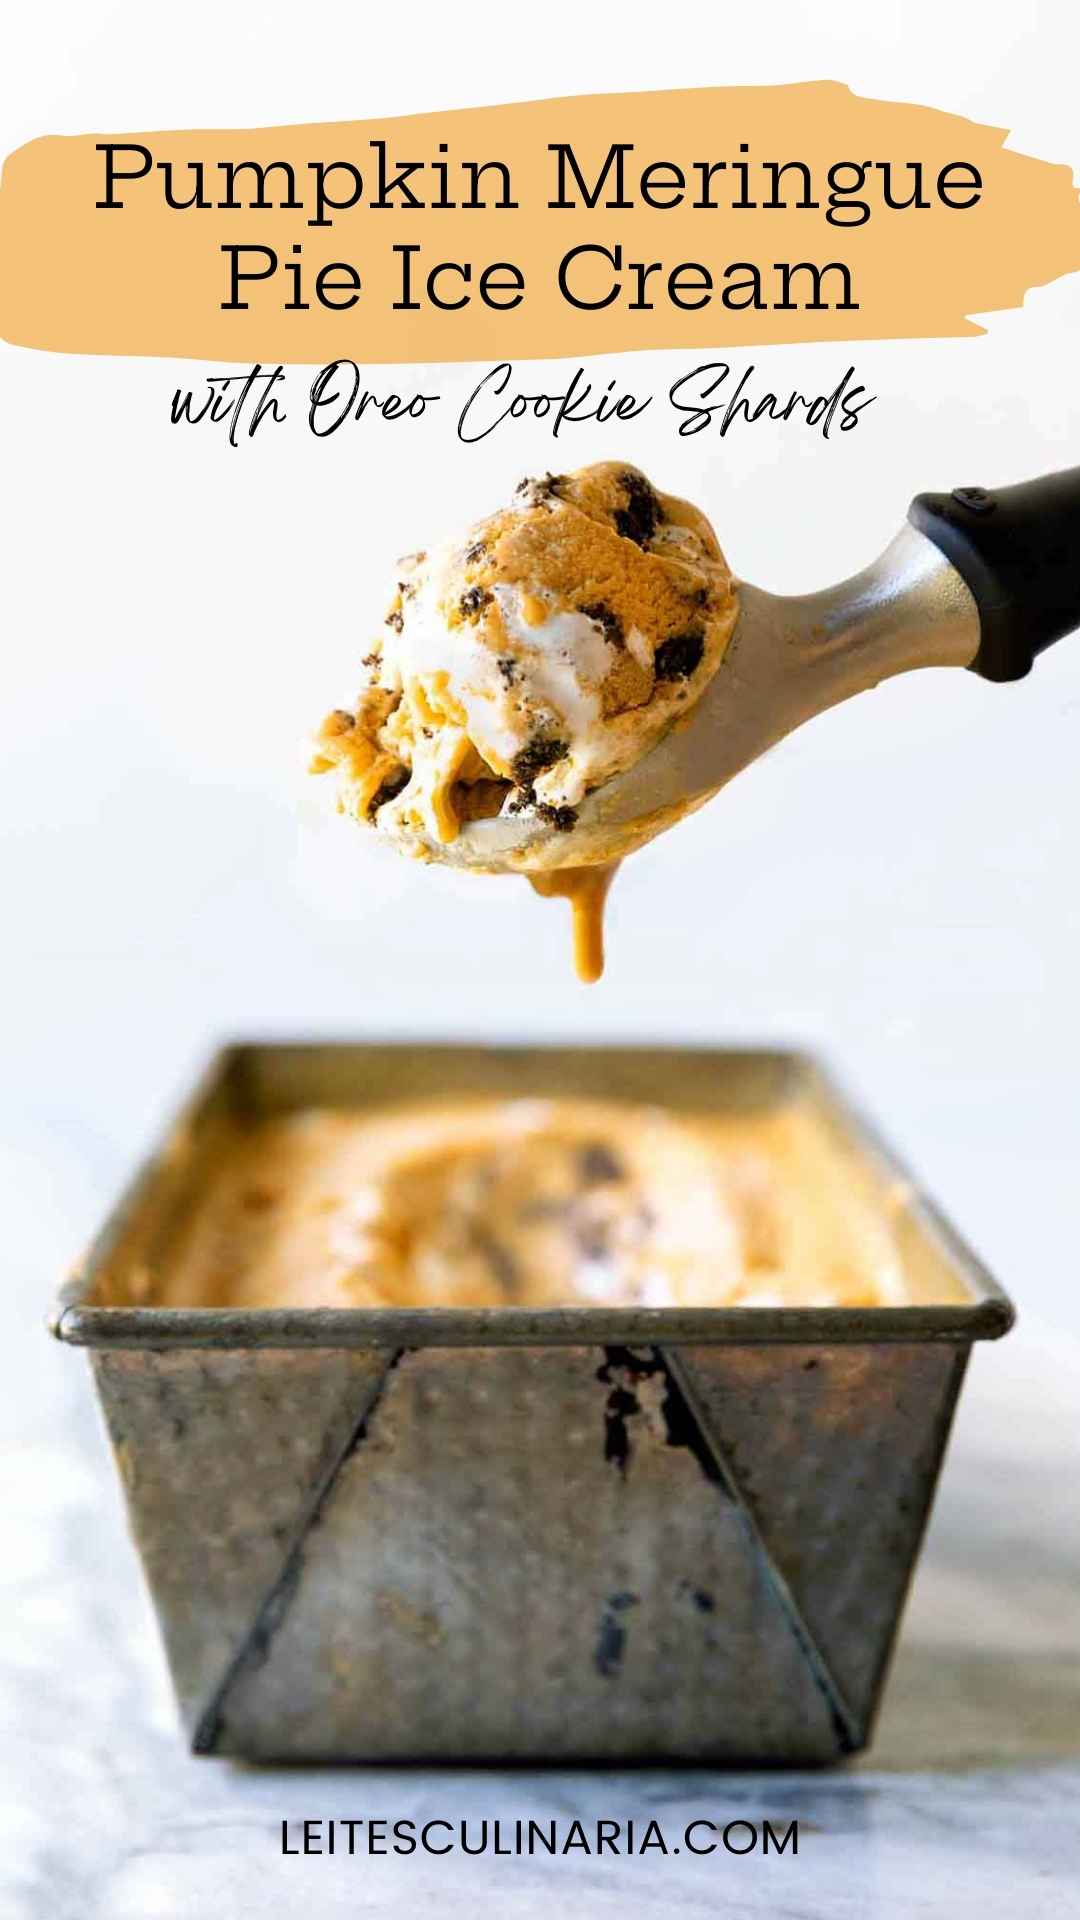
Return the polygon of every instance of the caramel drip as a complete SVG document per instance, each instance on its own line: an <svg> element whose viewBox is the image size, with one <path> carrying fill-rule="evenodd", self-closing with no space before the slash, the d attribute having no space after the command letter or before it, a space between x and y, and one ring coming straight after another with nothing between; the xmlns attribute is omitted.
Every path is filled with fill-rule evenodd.
<svg viewBox="0 0 1080 1920"><path fill-rule="evenodd" d="M582 982L591 984L599 980L604 972L604 917L606 898L620 862L614 861L606 864L562 869L526 875L533 889L544 898L567 898L571 903L573 919L573 952L575 971Z"/></svg>

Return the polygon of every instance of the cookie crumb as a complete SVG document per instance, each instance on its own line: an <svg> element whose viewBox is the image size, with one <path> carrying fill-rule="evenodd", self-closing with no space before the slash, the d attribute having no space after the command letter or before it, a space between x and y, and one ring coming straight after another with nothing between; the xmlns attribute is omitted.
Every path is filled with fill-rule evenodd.
<svg viewBox="0 0 1080 1920"><path fill-rule="evenodd" d="M541 477L527 477L520 482L515 490L515 498L519 499L527 507L535 507L547 505L560 498L564 476L549 473Z"/></svg>
<svg viewBox="0 0 1080 1920"><path fill-rule="evenodd" d="M577 825L578 813L574 807L567 805L554 806L539 802L536 810L540 816L558 832L569 832Z"/></svg>
<svg viewBox="0 0 1080 1920"><path fill-rule="evenodd" d="M622 649L625 645L624 633L621 620L615 611L600 601L580 606L580 612L601 627L605 638L614 646Z"/></svg>
<svg viewBox="0 0 1080 1920"><path fill-rule="evenodd" d="M657 647L654 659L655 678L660 681L689 678L701 663L704 651L704 631L699 628L692 628L683 633L667 638Z"/></svg>
<svg viewBox="0 0 1080 1920"><path fill-rule="evenodd" d="M663 518L658 498L652 486L644 476L629 469L619 479L626 496L626 507L615 510L614 521L617 533L644 547L652 537Z"/></svg>
<svg viewBox="0 0 1080 1920"><path fill-rule="evenodd" d="M545 738L541 736L533 740L517 754L511 764L511 771L516 785L524 789L530 787L538 775L565 758L569 752L568 742L555 738Z"/></svg>
<svg viewBox="0 0 1080 1920"><path fill-rule="evenodd" d="M620 1181L626 1177L626 1169L609 1147L602 1140L585 1143L579 1152L579 1166L582 1179L588 1185L603 1184Z"/></svg>
<svg viewBox="0 0 1080 1920"><path fill-rule="evenodd" d="M485 606L492 601L493 596L490 589L477 585L467 588L460 598L459 605L461 613L465 618L470 619L480 614Z"/></svg>

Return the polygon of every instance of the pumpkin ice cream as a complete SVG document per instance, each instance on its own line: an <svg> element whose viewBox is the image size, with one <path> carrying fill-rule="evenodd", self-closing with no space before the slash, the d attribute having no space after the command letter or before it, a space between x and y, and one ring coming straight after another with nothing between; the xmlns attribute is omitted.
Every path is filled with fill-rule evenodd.
<svg viewBox="0 0 1080 1920"><path fill-rule="evenodd" d="M888 1207L868 1177L811 1113L795 1106L774 1114L725 1116L595 1100L478 1098L355 1111L314 1108L260 1121L223 1141L187 1216L155 1254L146 1295L155 1305L257 1307L353 1306L838 1305L904 1303L903 1267Z"/></svg>
<svg viewBox="0 0 1080 1920"><path fill-rule="evenodd" d="M432 551L401 560L383 627L365 654L366 684L352 709L335 709L319 730L313 771L337 770L340 809L421 858L435 858L469 820L532 809L556 832L572 829L583 796L635 763L694 703L721 661L735 622L734 586L709 521L689 503L656 491L640 470L602 462L569 474L522 481L511 504ZM574 879L547 875L542 890L569 892L583 908L578 970L593 978L600 971L599 918L607 877L599 866Z"/></svg>

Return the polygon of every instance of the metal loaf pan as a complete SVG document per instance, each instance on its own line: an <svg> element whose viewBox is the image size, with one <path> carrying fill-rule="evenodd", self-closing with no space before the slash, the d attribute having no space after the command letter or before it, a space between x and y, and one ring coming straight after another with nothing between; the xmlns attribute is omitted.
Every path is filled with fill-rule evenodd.
<svg viewBox="0 0 1080 1920"><path fill-rule="evenodd" d="M1012 1323L1011 1305L929 1203L909 1184L896 1228L918 1304L870 1309L181 1311L138 1306L135 1276L183 1204L225 1125L307 1104L355 1105L436 1092L594 1095L727 1110L809 1100L884 1185L906 1176L812 1062L797 1054L697 1050L239 1045L220 1056L60 1297L52 1327L62 1341L87 1346L193 1751L274 1760L834 1762L867 1744L972 1341L999 1337Z"/></svg>

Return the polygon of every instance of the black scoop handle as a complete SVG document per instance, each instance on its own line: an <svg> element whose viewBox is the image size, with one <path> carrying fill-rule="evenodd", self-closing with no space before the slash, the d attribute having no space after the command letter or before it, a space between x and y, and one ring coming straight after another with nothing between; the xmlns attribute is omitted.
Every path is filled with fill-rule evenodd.
<svg viewBox="0 0 1080 1920"><path fill-rule="evenodd" d="M909 521L935 544L965 580L978 606L982 638L970 668L988 680L1003 682L1024 678L1039 653L1080 625L1080 467L993 491L978 487L961 487L948 494L919 494L909 509Z"/></svg>

